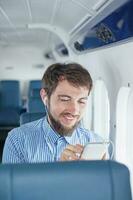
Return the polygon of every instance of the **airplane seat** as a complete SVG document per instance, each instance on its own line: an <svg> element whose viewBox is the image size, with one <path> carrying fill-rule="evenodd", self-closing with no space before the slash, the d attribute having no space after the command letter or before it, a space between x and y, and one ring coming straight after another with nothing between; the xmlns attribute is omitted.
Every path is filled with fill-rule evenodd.
<svg viewBox="0 0 133 200"><path fill-rule="evenodd" d="M22 113L20 116L20 125L30 122L37 120L45 116L45 112L41 113L43 112L36 113L32 113L24 112L26 113Z"/></svg>
<svg viewBox="0 0 133 200"><path fill-rule="evenodd" d="M1 96L0 94L1 99L0 104L1 104L0 109L0 126L15 126L19 125L19 115L21 111L21 103L20 88L19 81L15 80L4 80L0 82L0 90Z"/></svg>
<svg viewBox="0 0 133 200"><path fill-rule="evenodd" d="M11 108L5 108L1 110L0 111L0 125L1 127L12 126L19 126L20 122L19 121L20 117L19 112L17 109Z"/></svg>
<svg viewBox="0 0 133 200"><path fill-rule="evenodd" d="M30 80L29 85L28 94L28 98L32 96L33 96L33 90L35 89L40 90L41 88L41 80Z"/></svg>
<svg viewBox="0 0 133 200"><path fill-rule="evenodd" d="M86 161L62 162L35 164L25 164L21 165L19 164L11 165L13 164L4 165L0 165L0 199L7 200L13 199L14 200L45 200L62 200L82 200L80 199L89 200L132 200L131 193L129 172L126 166L122 164L112 161Z"/></svg>
<svg viewBox="0 0 133 200"><path fill-rule="evenodd" d="M31 94L30 97L35 98L40 98L40 89L36 88L34 88L31 90Z"/></svg>
<svg viewBox="0 0 133 200"><path fill-rule="evenodd" d="M41 99L40 94L40 89L32 89L31 93L32 91L31 95L28 100L28 104L27 111L31 113L44 112L45 111L45 107Z"/></svg>
<svg viewBox="0 0 133 200"><path fill-rule="evenodd" d="M40 89L32 89L31 95L28 100L28 103L27 112L24 113L20 115L20 125L39 119L45 116L46 115L46 111L45 106L42 101L40 95Z"/></svg>
<svg viewBox="0 0 133 200"><path fill-rule="evenodd" d="M28 101L28 106L27 111L31 113L44 112L45 112L45 107L41 99L42 98L30 98Z"/></svg>

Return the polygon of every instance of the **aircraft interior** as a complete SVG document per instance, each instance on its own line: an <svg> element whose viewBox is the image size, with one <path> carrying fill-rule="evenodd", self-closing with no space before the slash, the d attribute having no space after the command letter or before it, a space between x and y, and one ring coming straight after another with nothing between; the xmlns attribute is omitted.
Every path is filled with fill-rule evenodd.
<svg viewBox="0 0 133 200"><path fill-rule="evenodd" d="M0 163L0 200L19 200L23 199L27 200L58 199L72 199L110 200L131 200L133 192L133 130L132 126L133 122L133 20L133 0L0 0ZM77 62L86 68L91 74L93 81L93 88L88 98L87 107L82 122L82 126L87 129L99 134L109 146L109 156L110 160L104 161L90 161L78 163L72 162L47 164L19 166L2 164L2 156L4 144L8 134L12 129L32 121L37 120L47 115L46 108L43 103L40 96L41 82L42 77L48 66L54 63L69 63ZM89 194L87 186L91 188ZM85 187L81 186L85 183ZM95 194L95 187L97 191Z"/></svg>

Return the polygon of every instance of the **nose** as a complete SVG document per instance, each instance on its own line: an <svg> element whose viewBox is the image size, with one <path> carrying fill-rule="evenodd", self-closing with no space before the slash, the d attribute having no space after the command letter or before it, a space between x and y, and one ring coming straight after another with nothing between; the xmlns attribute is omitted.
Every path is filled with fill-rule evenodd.
<svg viewBox="0 0 133 200"><path fill-rule="evenodd" d="M74 101L71 101L68 106L68 110L71 114L75 115L79 115L79 111L80 111L78 102Z"/></svg>

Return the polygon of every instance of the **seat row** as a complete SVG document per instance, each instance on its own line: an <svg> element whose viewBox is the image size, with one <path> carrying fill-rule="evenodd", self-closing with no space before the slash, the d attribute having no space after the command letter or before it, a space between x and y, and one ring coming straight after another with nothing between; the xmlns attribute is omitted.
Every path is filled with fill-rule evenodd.
<svg viewBox="0 0 133 200"><path fill-rule="evenodd" d="M20 91L20 84L18 80L4 80L0 81L0 125L1 127L8 126L12 127L17 126L19 126L20 122L20 115L22 115L22 113L25 113L24 117L22 117L21 116L22 121L21 119L22 123L24 118L25 121L26 116L32 116L31 112L32 113L45 113L45 108L41 100L40 95L41 81L39 80L33 80L29 82L29 87L27 97L27 103L26 101L27 106L25 107L23 107L22 102Z"/></svg>

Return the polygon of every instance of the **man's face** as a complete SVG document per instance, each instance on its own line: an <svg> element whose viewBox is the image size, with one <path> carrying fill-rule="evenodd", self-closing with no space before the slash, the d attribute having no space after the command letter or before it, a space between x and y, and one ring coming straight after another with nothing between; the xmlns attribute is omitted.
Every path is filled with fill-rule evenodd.
<svg viewBox="0 0 133 200"><path fill-rule="evenodd" d="M84 111L87 103L88 93L89 93L88 88L84 87L76 87L70 83L66 80L63 80L59 82L55 90L50 97L50 99L47 99L47 103L48 111L49 121L51 125L59 134L64 136L67 135L71 135L75 128L76 128L80 121L83 116Z"/></svg>

